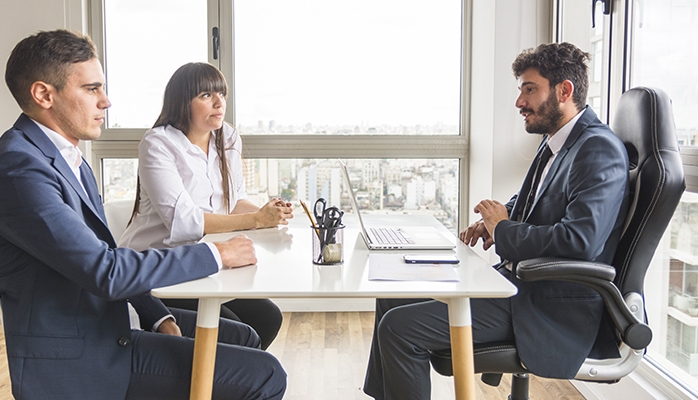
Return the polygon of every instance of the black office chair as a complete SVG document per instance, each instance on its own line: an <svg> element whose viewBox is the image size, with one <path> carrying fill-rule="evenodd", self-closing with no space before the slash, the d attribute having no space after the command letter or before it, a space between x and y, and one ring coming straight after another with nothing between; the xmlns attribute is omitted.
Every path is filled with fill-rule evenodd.
<svg viewBox="0 0 698 400"><path fill-rule="evenodd" d="M656 248L671 219L685 188L684 173L678 146L670 99L662 90L639 87L628 90L621 97L611 129L625 144L630 160L630 194L631 202L623 233L612 265L564 259L534 259L518 263L517 276L524 281L557 280L577 283L593 288L601 294L620 341L619 349L621 357L607 360L586 359L574 378L579 380L614 383L634 370L641 361L646 348L651 341L652 333L645 321L643 286L645 275ZM510 400L528 400L528 372L520 362L514 343L490 343L483 345L475 345L474 353L475 371L482 374L482 381L493 386L498 386L503 373L513 373ZM432 352L430 361L437 372L447 376L453 375L449 349Z"/></svg>

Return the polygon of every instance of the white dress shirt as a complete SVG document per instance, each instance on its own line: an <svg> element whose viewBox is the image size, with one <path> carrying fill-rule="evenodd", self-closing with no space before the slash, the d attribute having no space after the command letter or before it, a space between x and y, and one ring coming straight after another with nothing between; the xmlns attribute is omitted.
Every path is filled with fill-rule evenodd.
<svg viewBox="0 0 698 400"><path fill-rule="evenodd" d="M541 175L538 187L536 189L536 198L538 197L541 185L548 173L553 162L569 136L572 130L583 113L584 109L559 129L553 136L548 139L547 145L550 147L552 154L547 163ZM505 265L505 266L510 272L512 267L512 263L508 260Z"/></svg>
<svg viewBox="0 0 698 400"><path fill-rule="evenodd" d="M540 179L538 188L536 188L536 198L538 196L541 185L547 175L552 164L571 132L576 123L583 113L584 109L562 127L548 140L547 145L550 147L552 154L543 171Z"/></svg>
<svg viewBox="0 0 698 400"><path fill-rule="evenodd" d="M64 137L46 126L32 119L32 120L46 135L56 147L59 151L82 187L83 191L87 194L81 176L79 168L82 162L82 151L76 146L75 146Z"/></svg>
<svg viewBox="0 0 698 400"><path fill-rule="evenodd" d="M241 140L236 130L228 124L224 124L227 162L231 177L230 210L226 210L223 202L222 179L219 166L219 159L214 142L215 132L211 133L208 155L199 147L191 143L181 131L171 126L159 127L148 130L139 145L139 161L140 195L139 212L119 240L119 245L137 250L168 247L198 242L204 235L204 213L228 214L234 208L237 201L248 197L245 188L241 152Z"/></svg>

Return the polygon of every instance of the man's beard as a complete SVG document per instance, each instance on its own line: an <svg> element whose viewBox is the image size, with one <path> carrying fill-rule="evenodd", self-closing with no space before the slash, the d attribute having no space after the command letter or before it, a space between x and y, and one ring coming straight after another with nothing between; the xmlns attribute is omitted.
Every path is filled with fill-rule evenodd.
<svg viewBox="0 0 698 400"><path fill-rule="evenodd" d="M555 93L551 92L547 100L539 106L538 111L533 113L539 117L537 122L528 124L525 124L525 128L528 133L537 134L551 134L556 132L559 128L559 122L563 119L563 114L561 110ZM531 109L523 109L520 111L533 112Z"/></svg>

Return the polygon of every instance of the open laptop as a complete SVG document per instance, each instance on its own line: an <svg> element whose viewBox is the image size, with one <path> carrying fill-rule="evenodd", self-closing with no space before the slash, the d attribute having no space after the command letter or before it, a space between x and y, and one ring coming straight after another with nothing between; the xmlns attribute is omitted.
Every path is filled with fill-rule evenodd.
<svg viewBox="0 0 698 400"><path fill-rule="evenodd" d="M421 250L437 250L452 249L456 246L435 228L428 226L412 226L399 228L397 227L366 227L362 218L358 205L354 191L351 185L347 167L341 160L338 160L340 164L345 185L350 195L351 204L358 218L364 240L367 246L371 250L391 250L398 249Z"/></svg>

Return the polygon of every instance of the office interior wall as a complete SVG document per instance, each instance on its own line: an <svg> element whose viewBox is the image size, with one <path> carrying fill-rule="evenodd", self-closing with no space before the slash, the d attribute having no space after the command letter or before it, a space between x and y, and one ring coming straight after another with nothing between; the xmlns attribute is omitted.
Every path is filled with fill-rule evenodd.
<svg viewBox="0 0 698 400"><path fill-rule="evenodd" d="M1 0L0 6L0 58L2 77L2 84L0 84L0 134L11 127L21 111L11 95L4 81L6 63L10 53L18 41L41 30L66 29L84 31L83 15L84 5L82 0Z"/></svg>
<svg viewBox="0 0 698 400"><path fill-rule="evenodd" d="M552 0L473 0L472 23L472 45L470 111L469 223L480 219L479 215L472 212L472 208L482 199L494 199L504 203L520 188L541 137L529 134L524 130L522 119L514 105L518 95L517 82L511 71L511 63L521 51L552 40ZM481 255L489 258L494 264L498 259L492 248L486 253L479 248L475 248Z"/></svg>

